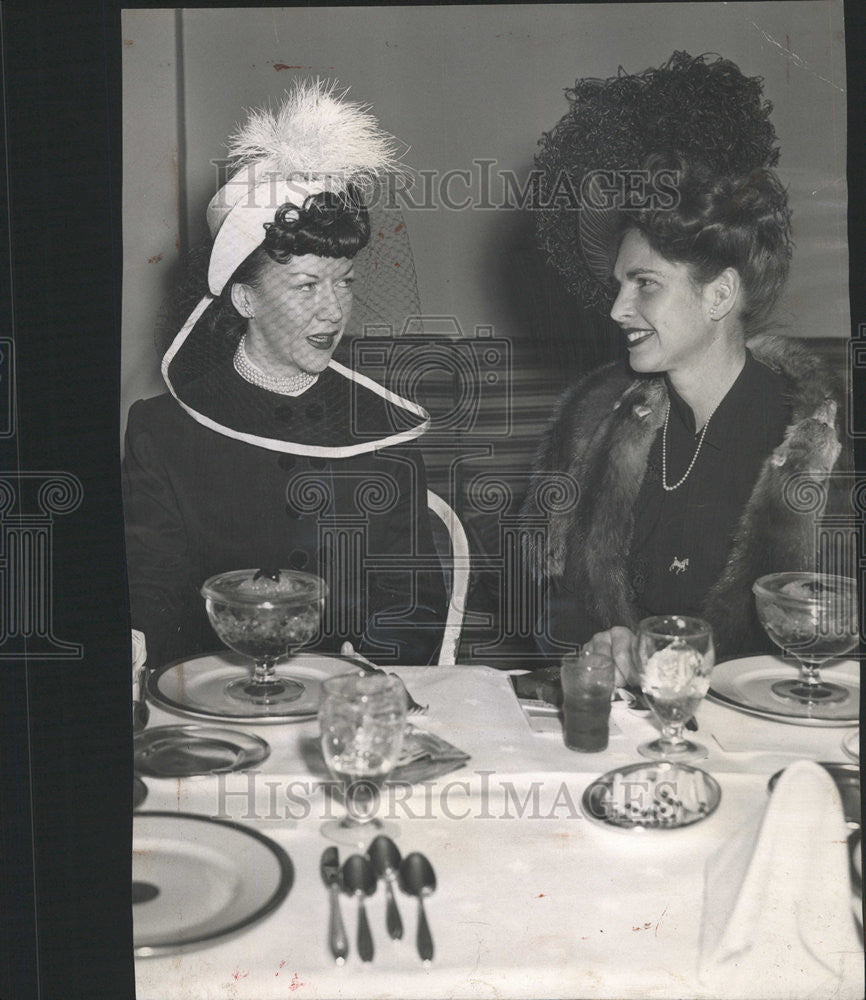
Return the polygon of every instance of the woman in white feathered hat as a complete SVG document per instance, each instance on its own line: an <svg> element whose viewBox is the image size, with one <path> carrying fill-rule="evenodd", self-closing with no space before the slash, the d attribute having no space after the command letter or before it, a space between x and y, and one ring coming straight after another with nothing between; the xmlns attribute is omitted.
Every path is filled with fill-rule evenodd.
<svg viewBox="0 0 866 1000"><path fill-rule="evenodd" d="M162 371L169 393L137 403L130 409L124 463L125 515L132 626L145 634L150 667L220 646L206 618L199 588L206 578L220 571L257 566L306 570L324 576L331 593L323 646L337 650L346 640L372 659L420 663L431 661L440 641L445 598L441 572L430 568L434 549L427 515L425 468L414 442L430 425L424 409L332 359L352 314L358 263L372 233L364 192L397 166L394 141L366 110L319 81L297 85L276 111L256 110L230 143L235 172L209 203L207 217L212 238L205 291L163 358ZM350 554L338 574L334 567L343 557L322 545L339 537L340 527L364 524L363 551Z"/></svg>

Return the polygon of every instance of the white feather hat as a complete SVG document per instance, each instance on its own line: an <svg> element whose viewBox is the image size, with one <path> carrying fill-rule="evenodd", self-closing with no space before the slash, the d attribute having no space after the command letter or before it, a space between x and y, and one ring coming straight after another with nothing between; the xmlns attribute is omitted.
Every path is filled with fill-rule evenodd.
<svg viewBox="0 0 866 1000"><path fill-rule="evenodd" d="M229 153L237 169L227 183L217 191L207 207L207 220L213 240L208 276L210 292L218 296L234 271L264 240L266 223L273 222L276 211L287 203L300 209L307 197L327 190L343 194L350 184L366 190L375 178L387 172L400 172L396 139L381 129L366 105L346 101L346 91L336 93L336 84L318 80L297 82L276 111L261 109L251 111L247 122L229 139Z"/></svg>
<svg viewBox="0 0 866 1000"><path fill-rule="evenodd" d="M326 190L338 195L348 193L349 184L360 190L380 238L357 254L352 319L355 330L362 328L364 315L378 327L402 328L407 316L419 314L414 267L402 213L399 207L369 198L385 175L406 173L397 158L398 141L381 129L366 107L346 101L345 91L335 94L336 85L318 81L298 82L276 110L251 111L246 124L228 140L235 171L211 200L206 215L213 240L208 269L208 293L198 302L162 358L162 374L170 394L193 419L218 434L278 452L324 458L350 457L413 440L425 432L431 421L425 409L333 359L309 392L313 394L328 381L327 399L350 395L345 411L329 410L326 431L318 420L287 422L274 416L275 405L270 393L244 381L233 369L234 343L226 336L217 336L204 317L237 269L265 239L266 227L287 204L301 213L308 197ZM346 201L357 210L356 197ZM359 419L361 411L376 417ZM379 268L380 260L392 266Z"/></svg>

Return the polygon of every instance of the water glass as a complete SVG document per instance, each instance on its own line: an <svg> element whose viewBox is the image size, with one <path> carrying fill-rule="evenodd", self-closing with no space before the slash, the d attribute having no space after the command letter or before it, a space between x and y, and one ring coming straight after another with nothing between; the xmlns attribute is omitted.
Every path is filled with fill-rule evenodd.
<svg viewBox="0 0 866 1000"><path fill-rule="evenodd" d="M662 726L661 737L637 747L640 755L654 759L696 759L707 755L707 747L682 737L684 724L693 717L698 706L707 693L715 657L712 629L708 623L699 618L671 615L650 617L640 623L638 633L638 655L641 686L650 708Z"/></svg>
<svg viewBox="0 0 866 1000"><path fill-rule="evenodd" d="M381 788L400 757L406 724L407 702L403 685L397 676L359 672L331 678L323 682L319 714L321 748L326 764L343 789L348 814L341 820L326 821L321 830L325 836L338 842L362 846L378 834L395 835L394 824L386 824L374 816Z"/></svg>

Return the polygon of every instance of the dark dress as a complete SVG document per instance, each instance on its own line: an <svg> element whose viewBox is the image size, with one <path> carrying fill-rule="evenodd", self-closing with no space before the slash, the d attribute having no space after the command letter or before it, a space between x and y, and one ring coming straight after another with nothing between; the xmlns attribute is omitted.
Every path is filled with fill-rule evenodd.
<svg viewBox="0 0 866 1000"><path fill-rule="evenodd" d="M731 551L738 522L752 492L766 458L780 442L791 419L790 389L782 376L759 363L747 352L744 368L712 416L699 455L683 485L668 493L662 486L662 431L658 434L652 447L637 506L630 556L631 579L640 616L675 613L700 616L707 593L723 571ZM691 462L700 439L691 409L668 383L671 407L667 439L668 485L679 482ZM751 638L760 645L767 641L762 631Z"/></svg>
<svg viewBox="0 0 866 1000"><path fill-rule="evenodd" d="M226 436L193 419L169 394L137 402L130 408L123 468L127 561L133 627L145 632L150 666L220 648L221 643L209 625L199 588L208 576L231 569L269 567L297 569L320 574L329 586L319 650L336 651L345 639L376 662L429 663L435 658L442 636L446 600L442 575L435 553L426 504L426 477L421 453L412 442L351 455L352 449L393 435L398 418L386 400L328 369L301 397L279 396L243 382L229 363L184 390L184 399L202 411L225 412L236 427L254 412L246 431L265 437L280 435L348 454L339 458L275 451Z"/></svg>

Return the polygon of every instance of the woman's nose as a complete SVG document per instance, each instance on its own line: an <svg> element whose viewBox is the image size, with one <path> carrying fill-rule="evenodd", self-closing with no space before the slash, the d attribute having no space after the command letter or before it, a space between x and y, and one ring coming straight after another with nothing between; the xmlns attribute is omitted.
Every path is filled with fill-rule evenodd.
<svg viewBox="0 0 866 1000"><path fill-rule="evenodd" d="M623 285L619 290L610 312L611 319L620 324L625 323L634 313L631 303L631 296Z"/></svg>
<svg viewBox="0 0 866 1000"><path fill-rule="evenodd" d="M319 318L327 320L337 322L342 319L343 311L340 301L335 289L329 285L325 285L322 289L318 312Z"/></svg>

